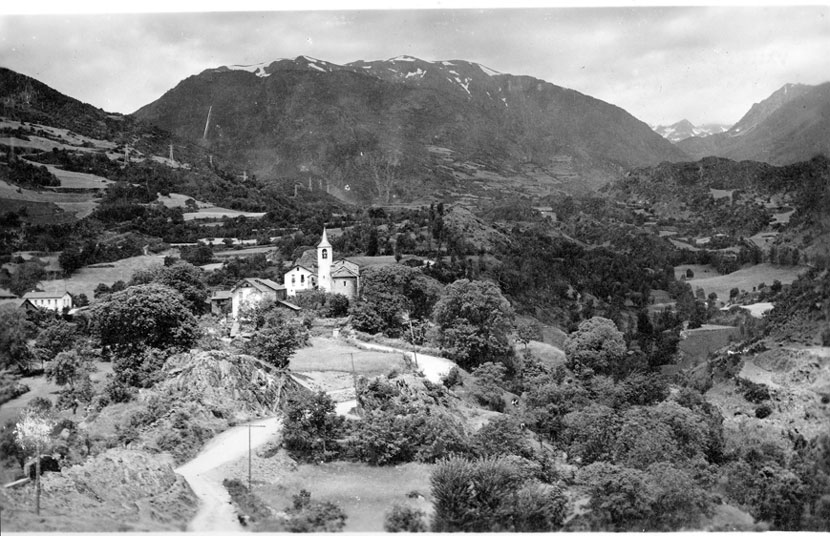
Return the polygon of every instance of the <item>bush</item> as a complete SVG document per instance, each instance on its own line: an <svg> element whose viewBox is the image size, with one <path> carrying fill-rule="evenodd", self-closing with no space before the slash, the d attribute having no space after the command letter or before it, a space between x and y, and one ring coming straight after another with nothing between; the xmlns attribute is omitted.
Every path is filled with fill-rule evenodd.
<svg viewBox="0 0 830 536"><path fill-rule="evenodd" d="M755 416L759 419L763 419L772 414L772 410L768 405L762 405L755 409Z"/></svg>
<svg viewBox="0 0 830 536"><path fill-rule="evenodd" d="M390 511L386 513L384 523L384 530L387 532L426 532L428 527L425 519L425 512L417 508L405 505L395 504Z"/></svg>
<svg viewBox="0 0 830 536"><path fill-rule="evenodd" d="M255 525L270 521L273 517L269 508L261 499L250 491L247 486L237 479L224 479L223 484L230 496L236 508L240 513L239 518L243 526Z"/></svg>
<svg viewBox="0 0 830 536"><path fill-rule="evenodd" d="M290 516L286 524L289 531L294 532L340 532L345 525L346 515L339 506L331 502L312 501L310 493L303 489L298 494L293 496L293 507L286 512Z"/></svg>
<svg viewBox="0 0 830 536"><path fill-rule="evenodd" d="M522 427L513 416L501 415L491 420L479 429L473 437L473 443L477 452L482 456L514 455L526 458L532 458L533 452Z"/></svg>
<svg viewBox="0 0 830 536"><path fill-rule="evenodd" d="M431 477L431 482L435 508L431 529L436 532L464 531L485 532L518 531L555 531L561 528L567 509L567 500L559 486L548 486L526 478L515 464L505 458L490 458L474 461L451 457L436 464Z"/></svg>
<svg viewBox="0 0 830 536"><path fill-rule="evenodd" d="M468 439L460 423L448 413L431 411L426 408L400 404L392 402L383 409L377 409L367 412L363 419L355 425L355 433L348 439L349 456L374 465L387 465L415 461L430 463L451 454L466 454L471 450Z"/></svg>
<svg viewBox="0 0 830 536"><path fill-rule="evenodd" d="M286 401L285 418L283 437L285 447L296 458L304 460L324 461L334 456L339 449L337 441L342 436L344 429L344 417L336 415L334 403L329 395L321 391L314 394L309 394L304 392L292 393Z"/></svg>
<svg viewBox="0 0 830 536"><path fill-rule="evenodd" d="M736 381L739 390L747 401L757 404L770 399L769 388L763 384L758 384L743 378L737 377Z"/></svg>
<svg viewBox="0 0 830 536"><path fill-rule="evenodd" d="M447 388L450 389L456 385L461 386L463 385L463 379L461 375L460 368L457 366L453 366L448 373L442 380L443 385Z"/></svg>

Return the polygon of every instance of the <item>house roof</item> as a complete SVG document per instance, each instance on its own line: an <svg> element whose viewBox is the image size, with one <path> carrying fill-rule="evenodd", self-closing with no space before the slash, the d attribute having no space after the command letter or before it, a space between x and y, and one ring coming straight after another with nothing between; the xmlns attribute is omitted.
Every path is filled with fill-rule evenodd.
<svg viewBox="0 0 830 536"><path fill-rule="evenodd" d="M277 300L278 304L292 310L296 311L300 311L301 307L293 303L281 300Z"/></svg>
<svg viewBox="0 0 830 536"><path fill-rule="evenodd" d="M250 286L261 292L274 292L285 289L285 285L281 285L269 279L245 278L236 284L231 291L232 292L243 286Z"/></svg>
<svg viewBox="0 0 830 536"><path fill-rule="evenodd" d="M17 295L14 294L10 291L8 289L0 288L0 299L16 299Z"/></svg>
<svg viewBox="0 0 830 536"><path fill-rule="evenodd" d="M28 299L20 298L11 299L0 301L0 307L17 307L26 308L34 310L39 308Z"/></svg>
<svg viewBox="0 0 830 536"><path fill-rule="evenodd" d="M231 299L232 297L232 292L230 291L221 290L217 291L212 295L210 299L213 300L224 300Z"/></svg>
<svg viewBox="0 0 830 536"><path fill-rule="evenodd" d="M29 292L23 295L23 299L60 299L69 294L69 293L65 291L63 292Z"/></svg>
<svg viewBox="0 0 830 536"><path fill-rule="evenodd" d="M316 275L318 269L317 260L317 251L313 249L308 249L302 253L299 259L291 266L289 270L298 267L298 266L303 268Z"/></svg>

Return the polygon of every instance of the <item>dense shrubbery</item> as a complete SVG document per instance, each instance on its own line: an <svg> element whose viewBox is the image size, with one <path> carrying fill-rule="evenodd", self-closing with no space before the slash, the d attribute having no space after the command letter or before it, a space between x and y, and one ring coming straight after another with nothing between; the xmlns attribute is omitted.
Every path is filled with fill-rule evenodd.
<svg viewBox="0 0 830 536"><path fill-rule="evenodd" d="M431 477L432 489L435 507L431 528L435 532L471 531L476 532L551 532L561 529L567 510L567 499L559 486L544 484L526 477L515 463L503 458L489 458L473 461L458 457L451 457L437 463Z"/></svg>
<svg viewBox="0 0 830 536"><path fill-rule="evenodd" d="M284 446L296 459L312 461L325 461L335 457L339 451L340 447L337 441L344 435L344 417L336 415L334 402L324 391L313 394L298 392L288 396L285 402L285 418L283 436Z"/></svg>

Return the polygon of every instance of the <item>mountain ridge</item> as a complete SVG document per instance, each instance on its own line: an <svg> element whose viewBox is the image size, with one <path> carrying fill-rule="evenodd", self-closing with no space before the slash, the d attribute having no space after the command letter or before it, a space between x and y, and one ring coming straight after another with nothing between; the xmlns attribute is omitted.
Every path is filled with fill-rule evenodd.
<svg viewBox="0 0 830 536"><path fill-rule="evenodd" d="M515 191L515 185L537 196L559 190L570 192L591 190L620 176L625 168L686 159L685 154L651 131L647 125L619 107L539 79L503 73L462 59L430 62L407 56L339 65L304 56L247 66L221 66L190 76L155 101L135 111L134 116L202 144L223 156L247 164L254 174L289 183L309 174L321 179L340 196L359 201L369 199L386 202L468 194L468 186L483 196L490 189ZM398 174L390 190L380 185L389 169Z"/></svg>

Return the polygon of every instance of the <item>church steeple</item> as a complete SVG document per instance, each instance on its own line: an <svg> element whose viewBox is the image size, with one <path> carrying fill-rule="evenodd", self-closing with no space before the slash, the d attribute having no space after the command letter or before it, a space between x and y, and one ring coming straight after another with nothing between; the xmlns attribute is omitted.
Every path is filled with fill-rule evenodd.
<svg viewBox="0 0 830 536"><path fill-rule="evenodd" d="M325 226L324 228L321 240L317 246L317 259L318 271L317 284L318 288L327 292L331 292L331 271L333 252L332 247L327 237Z"/></svg>
<svg viewBox="0 0 830 536"><path fill-rule="evenodd" d="M332 247L328 240L327 235L326 228L324 227L321 240L317 247L320 248L325 247L330 248Z"/></svg>

